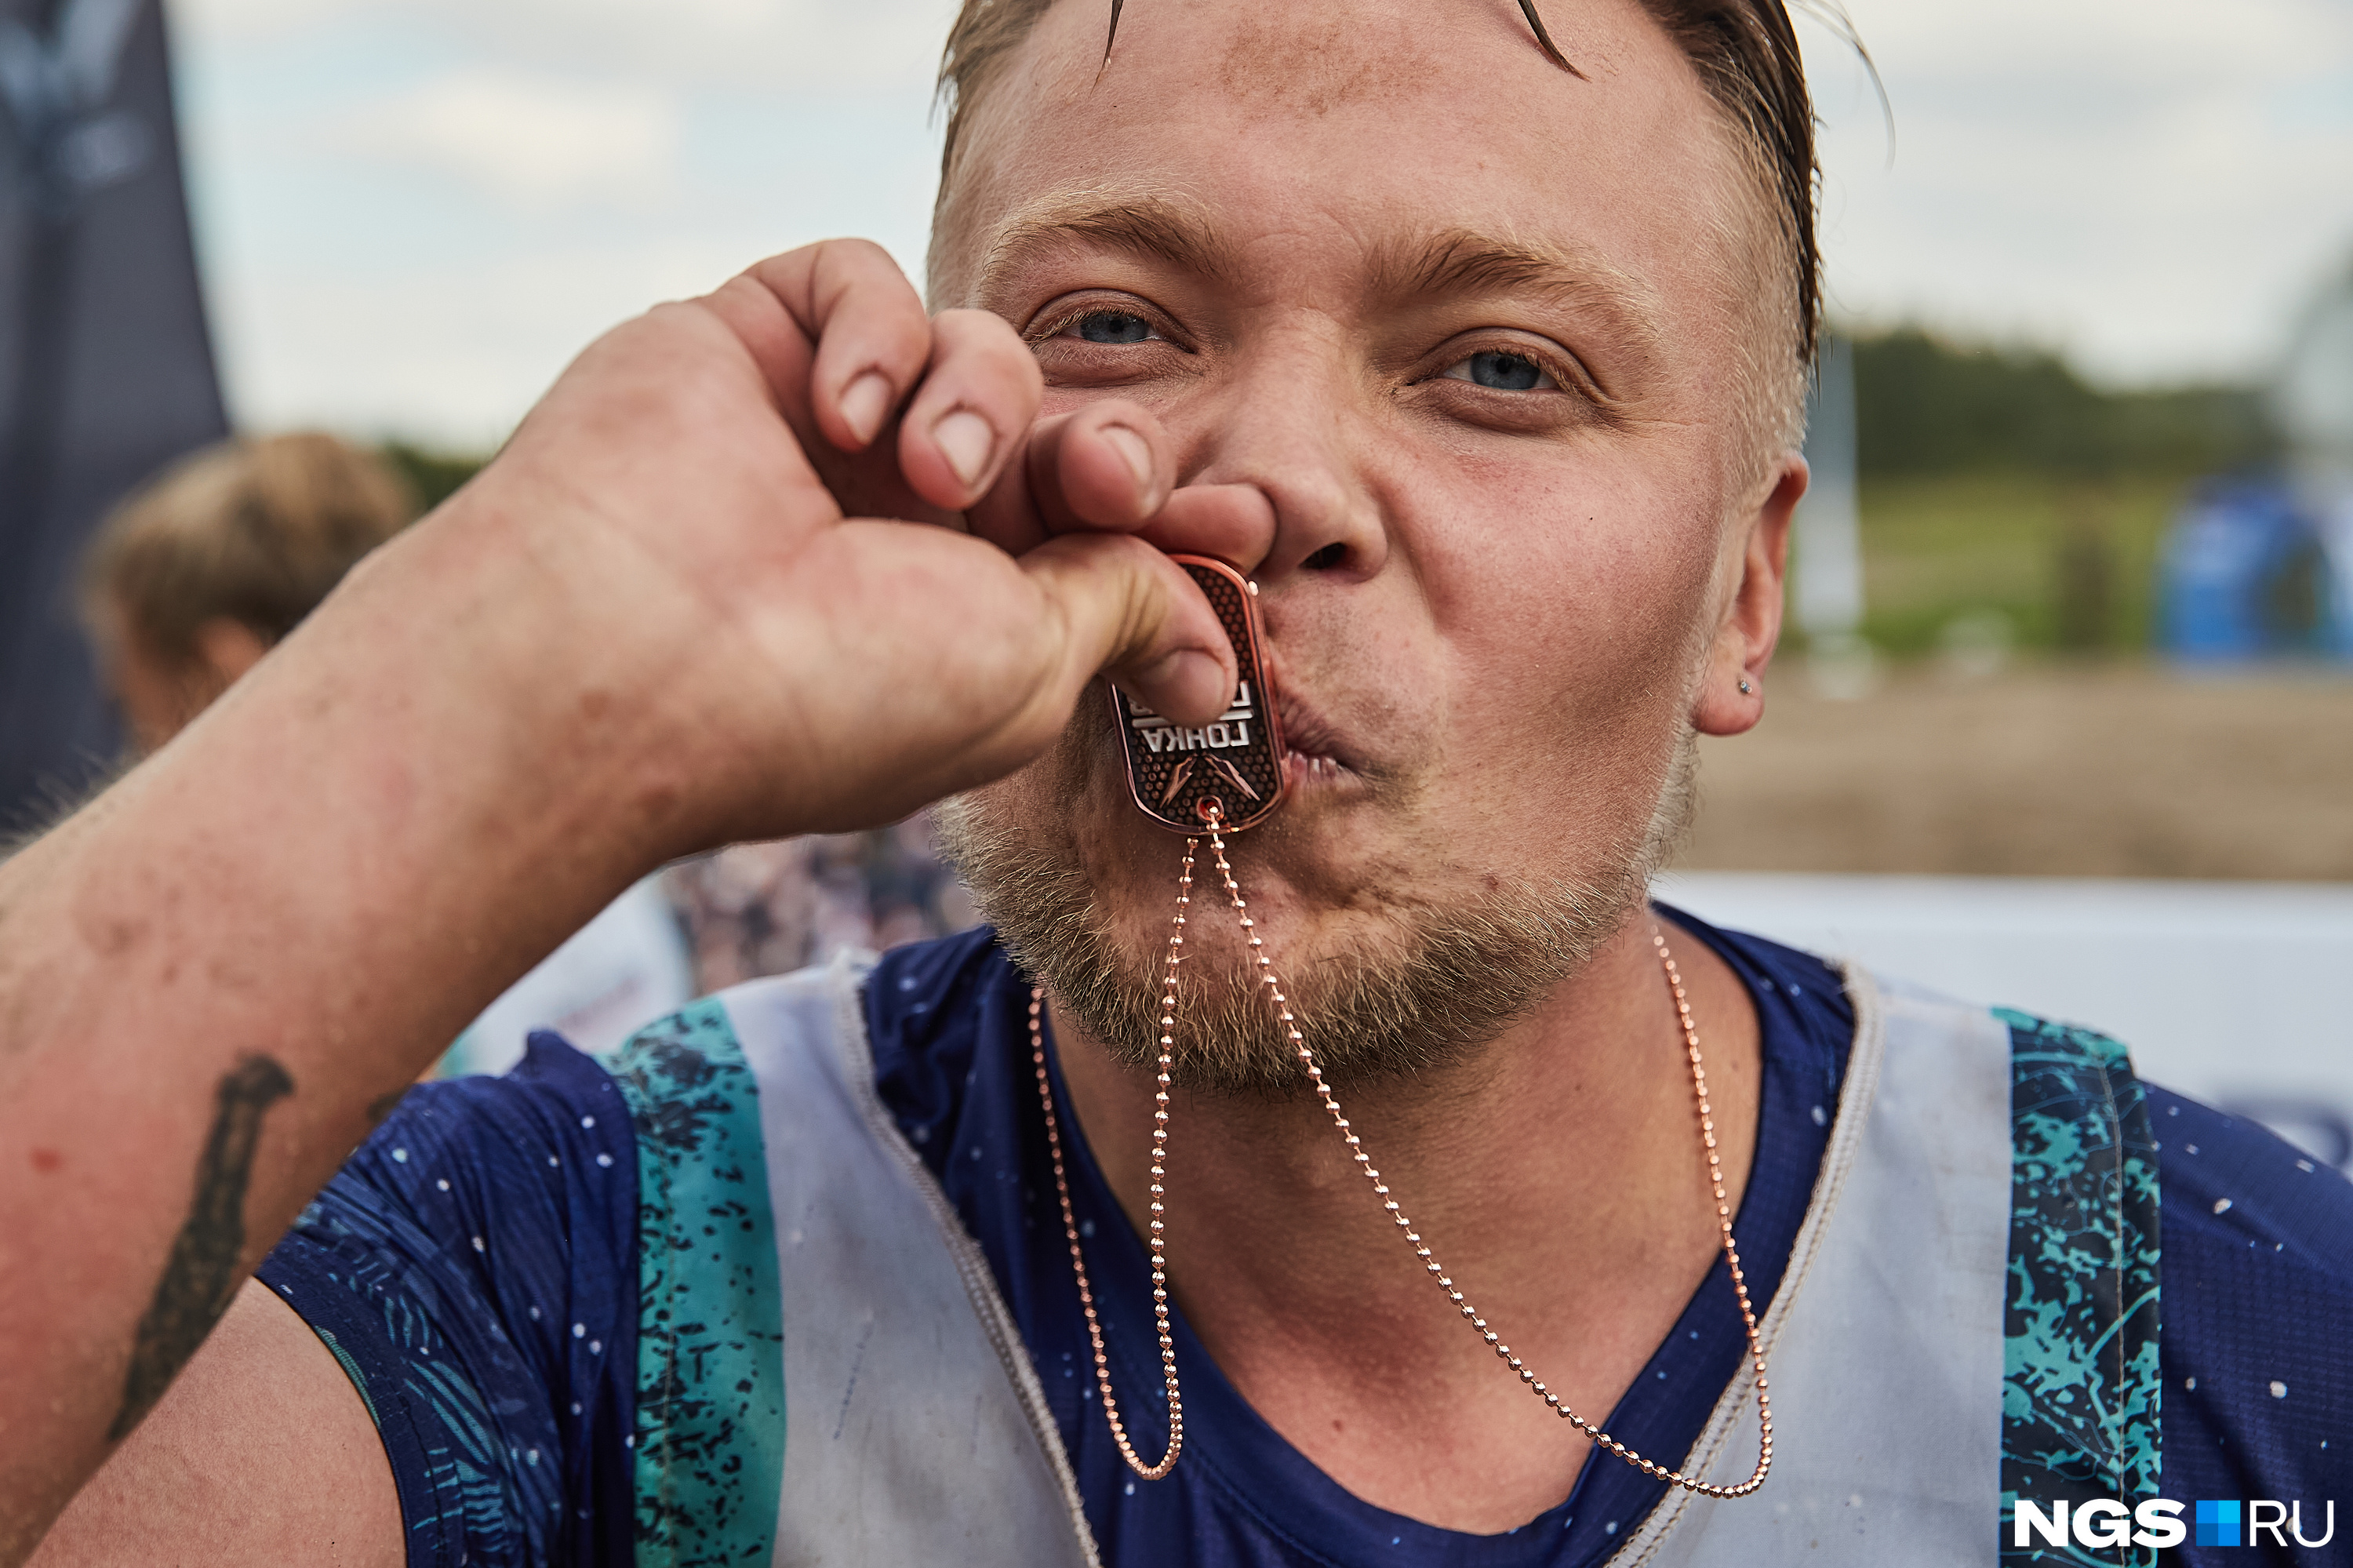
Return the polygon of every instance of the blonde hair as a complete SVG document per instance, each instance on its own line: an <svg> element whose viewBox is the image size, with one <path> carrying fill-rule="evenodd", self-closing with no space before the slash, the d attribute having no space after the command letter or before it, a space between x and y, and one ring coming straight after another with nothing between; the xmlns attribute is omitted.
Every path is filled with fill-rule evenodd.
<svg viewBox="0 0 2353 1568"><path fill-rule="evenodd" d="M182 460L137 492L102 523L85 558L82 584L85 618L102 628L112 612L149 654L172 664L197 658L197 632L206 622L225 617L274 645L317 606L358 560L415 519L417 505L406 483L375 455L326 433L303 432L222 442Z"/></svg>

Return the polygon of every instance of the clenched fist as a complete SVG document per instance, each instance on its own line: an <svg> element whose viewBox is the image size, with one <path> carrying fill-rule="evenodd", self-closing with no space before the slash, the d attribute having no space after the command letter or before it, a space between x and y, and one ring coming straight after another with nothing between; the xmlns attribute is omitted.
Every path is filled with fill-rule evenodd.
<svg viewBox="0 0 2353 1568"><path fill-rule="evenodd" d="M532 647L506 644L489 675L527 704L538 682L559 691L591 671L612 686L596 722L646 729L694 768L678 779L683 840L709 841L877 823L1020 765L1059 731L1085 682L1106 667L1164 713L1212 717L1233 689L1233 658L1215 618L1182 573L1134 535L1171 508L1175 463L1155 422L1134 404L1109 402L1037 424L1041 380L1030 352L1004 321L965 310L929 318L894 262L871 243L835 240L763 262L705 298L659 308L594 344L565 374L480 479L420 534L480 529L550 569L540 588L575 624L544 625ZM1219 505L1215 491L1176 493L1175 511Z"/></svg>

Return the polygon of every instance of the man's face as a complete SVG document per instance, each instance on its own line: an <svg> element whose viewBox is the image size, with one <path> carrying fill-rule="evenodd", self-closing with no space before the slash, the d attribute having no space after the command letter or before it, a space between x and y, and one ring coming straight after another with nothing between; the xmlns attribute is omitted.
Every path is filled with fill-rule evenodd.
<svg viewBox="0 0 2353 1568"><path fill-rule="evenodd" d="M1104 5L1064 0L973 111L944 230L934 303L985 306L1021 329L1045 369L1048 414L1114 395L1142 404L1175 438L1182 482L1250 486L1266 504L1253 527L1216 542L1255 578L1289 743L1292 800L1271 822L1233 842L1236 866L1271 952L1314 1011L1348 1017L1345 991L1425 969L1501 968L1419 1012L1411 1028L1476 1038L1580 962L1639 894L1662 794L1699 711L1700 686L1776 469L1756 447L1742 366L1755 334L1778 332L1754 181L1688 63L1630 0L1551 0L1546 20L1584 80L1547 61L1511 5L1398 0L1271 7L1247 0L1137 0L1103 66ZM1108 706L1091 699L1053 754L963 804L953 832L986 909L1093 1031L1135 1051L1172 909L1180 844L1130 805ZM1211 881L1197 882L1187 946L1193 983L1245 1004L1240 944ZM1143 1009L1084 997L1102 981Z"/></svg>

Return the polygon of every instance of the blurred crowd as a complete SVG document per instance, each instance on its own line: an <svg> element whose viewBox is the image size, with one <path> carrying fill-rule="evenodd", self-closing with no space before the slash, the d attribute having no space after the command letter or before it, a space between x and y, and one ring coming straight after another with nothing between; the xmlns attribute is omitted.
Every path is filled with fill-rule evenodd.
<svg viewBox="0 0 2353 1568"><path fill-rule="evenodd" d="M322 600L354 565L415 519L420 509L406 482L375 453L324 433L304 432L224 441L181 461L123 503L95 535L84 563L82 616L134 756L154 751L224 694ZM975 922L965 890L938 857L925 816L884 830L737 845L675 864L636 886L469 1026L442 1061L443 1073L500 1072L521 1056L530 1030L553 1027L588 1051L611 1050L638 1026L697 996L746 980L961 929Z"/></svg>
<svg viewBox="0 0 2353 1568"><path fill-rule="evenodd" d="M928 816L920 815L889 829L733 846L674 865L663 874L662 885L684 927L698 991L707 992L752 979L826 962L844 951L881 950L966 927L975 920L965 891L936 853Z"/></svg>

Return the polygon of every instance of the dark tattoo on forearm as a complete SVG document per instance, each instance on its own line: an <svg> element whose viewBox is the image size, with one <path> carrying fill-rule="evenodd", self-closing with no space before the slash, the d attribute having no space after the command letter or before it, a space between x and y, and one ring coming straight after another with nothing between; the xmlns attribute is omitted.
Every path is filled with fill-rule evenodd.
<svg viewBox="0 0 2353 1568"><path fill-rule="evenodd" d="M270 1104L293 1091L292 1080L278 1063L257 1054L242 1061L217 1086L216 1117L197 1164L190 1213L179 1231L153 1300L138 1327L122 1403L108 1435L110 1441L122 1438L142 1419L226 1310L234 1294L245 1236L244 1207L261 1119Z"/></svg>

